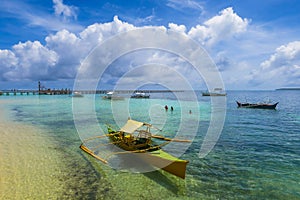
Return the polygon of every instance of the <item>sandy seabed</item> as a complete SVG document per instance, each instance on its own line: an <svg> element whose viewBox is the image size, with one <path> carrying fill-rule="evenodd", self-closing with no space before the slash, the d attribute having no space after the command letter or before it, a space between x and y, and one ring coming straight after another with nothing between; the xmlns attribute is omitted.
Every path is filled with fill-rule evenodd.
<svg viewBox="0 0 300 200"><path fill-rule="evenodd" d="M5 101L0 98L0 200L5 199L100 199L168 199L166 198L175 199L179 194L182 200L185 193L185 182L166 174L162 176L161 172L156 171L144 174L133 174L112 169L108 166L104 166L88 155L80 151L83 154L75 161L71 161L62 148L60 148L59 143L47 130L40 129L34 125L26 124L14 120L15 115L14 110L9 109L10 104L17 105L23 102L19 100L15 100Z"/></svg>
<svg viewBox="0 0 300 200"><path fill-rule="evenodd" d="M62 193L64 185L59 179L61 167L59 162L60 158L59 154L55 149L55 145L51 143L51 137L47 136L40 130L35 127L11 121L8 117L9 113L5 112L5 103L0 102L0 153L0 199L57 199Z"/></svg>

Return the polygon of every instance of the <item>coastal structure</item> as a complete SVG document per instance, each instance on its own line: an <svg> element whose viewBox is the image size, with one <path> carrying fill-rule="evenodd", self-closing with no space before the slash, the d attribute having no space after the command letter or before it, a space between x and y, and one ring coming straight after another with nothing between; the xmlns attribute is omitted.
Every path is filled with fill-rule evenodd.
<svg viewBox="0 0 300 200"><path fill-rule="evenodd" d="M0 91L0 96L3 95L7 96L12 95L16 96L17 95L54 95L68 95L72 94L72 90L70 89L64 88L66 89L56 89L44 88L46 87L42 86L40 80L38 83L38 90L24 89L18 89L4 90Z"/></svg>
<svg viewBox="0 0 300 200"><path fill-rule="evenodd" d="M5 96L16 95L14 96L21 95L72 95L75 91L71 91L73 90L67 88L63 89L53 89L47 88L41 84L40 80L38 83L38 88L37 90L33 89L17 89L3 90L5 89L0 90L0 96ZM113 92L115 95L124 94L124 95L129 94L145 94L145 95L141 97L145 98L149 98L150 97L150 93L166 93L171 92L169 93L176 92L185 92L182 90L172 90L174 91L168 90L114 90ZM86 94L106 94L110 92L111 92L111 90L107 90L103 89L105 90L76 90L77 93L78 92L83 95Z"/></svg>
<svg viewBox="0 0 300 200"><path fill-rule="evenodd" d="M71 90L66 88L67 89L54 90L56 89L49 89L48 87L48 89L41 85L40 80L38 83L38 94L41 95L64 95L68 94L68 95L72 94L72 91Z"/></svg>

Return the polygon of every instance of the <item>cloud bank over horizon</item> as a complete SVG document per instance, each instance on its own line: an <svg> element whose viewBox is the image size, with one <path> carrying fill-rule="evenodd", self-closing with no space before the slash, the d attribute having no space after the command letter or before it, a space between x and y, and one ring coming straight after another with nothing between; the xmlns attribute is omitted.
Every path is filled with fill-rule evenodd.
<svg viewBox="0 0 300 200"><path fill-rule="evenodd" d="M157 26L151 25L152 28L162 29L167 32L170 31L176 31L194 40L209 53L219 69L223 77L226 88L237 89L237 83L245 89L274 87L297 86L300 76L300 41L293 41L282 45L270 51L269 57L256 61L257 66L254 66L245 59L240 58L233 52L247 53L253 46L248 44L248 40L254 29L251 25L251 19L243 18L238 15L232 7L227 7L214 16L197 25L193 26L189 29L184 25L171 22L167 26ZM94 23L87 26L79 32L66 29L62 29L50 34L42 41L29 41L23 42L13 45L11 49L0 49L0 81L4 82L15 81L32 81L43 80L48 81L71 80L75 78L79 68L83 61L96 46L108 39L115 36L119 33L137 29L150 27L148 26L137 26L121 20L115 14L113 21L104 23ZM189 67L177 57L160 51L155 51L145 52L130 55L114 63L119 66L113 68L116 70L107 70L106 81L107 86L115 84L122 74L113 72L119 70L125 72L131 68L142 65L145 61L175 67L181 69L183 74L191 80L196 79L193 83L196 89L199 89L197 85L198 79L194 77L194 74ZM78 8L74 6L65 6L61 0L53 0L54 5L55 15L65 21L72 19L76 21ZM205 9L199 4L196 5L192 4L189 6L195 6L202 11ZM179 3L171 0L169 6L173 6ZM152 73L159 75L160 71L153 71ZM275 83L271 81L275 79L281 80ZM126 41L126 45L130 45L130 41ZM166 72L165 76L172 76ZM254 41L253 45L257 45Z"/></svg>

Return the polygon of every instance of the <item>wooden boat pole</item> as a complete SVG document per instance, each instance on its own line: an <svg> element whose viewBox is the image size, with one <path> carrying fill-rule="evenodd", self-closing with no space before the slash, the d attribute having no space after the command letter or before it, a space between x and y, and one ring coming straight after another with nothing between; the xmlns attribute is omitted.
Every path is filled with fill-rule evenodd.
<svg viewBox="0 0 300 200"><path fill-rule="evenodd" d="M152 135L151 137L158 139L166 140L167 141L182 142L191 142L191 140L186 140L176 139L168 138L158 135Z"/></svg>
<svg viewBox="0 0 300 200"><path fill-rule="evenodd" d="M192 140L188 140L174 139L166 138L168 142L169 141L180 142L185 142L190 143L191 141ZM169 139L171 140L168 140Z"/></svg>
<svg viewBox="0 0 300 200"><path fill-rule="evenodd" d="M158 130L158 131L162 131L163 130L158 128L158 127L151 125L151 127L152 127Z"/></svg>
<svg viewBox="0 0 300 200"><path fill-rule="evenodd" d="M94 157L104 163L107 164L108 162L104 159L94 154L92 151L82 144L81 143L80 147L82 150Z"/></svg>

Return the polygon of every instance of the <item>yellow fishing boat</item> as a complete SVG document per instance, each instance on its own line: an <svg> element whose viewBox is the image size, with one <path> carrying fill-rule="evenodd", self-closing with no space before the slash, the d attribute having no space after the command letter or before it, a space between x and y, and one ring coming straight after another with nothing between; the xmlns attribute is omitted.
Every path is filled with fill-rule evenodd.
<svg viewBox="0 0 300 200"><path fill-rule="evenodd" d="M172 142L190 142L189 140L185 140L168 138L158 135L154 135L150 132L150 128L154 128L151 124L140 122L134 120L128 119L127 123L118 131L113 130L111 127L108 127L108 134L102 136L98 136L84 140L80 147L84 151L99 160L106 164L110 163L109 162L109 158L113 155L122 155L131 153L137 156L145 162L157 168L161 169L181 178L185 179L186 168L188 161L177 158L166 152L162 150L162 147ZM104 157L99 155L99 149L106 145L113 145L119 147L120 151L112 152ZM96 139L98 140L102 138L109 138L110 142L105 144L105 143L96 144L94 141ZM159 144L155 143L154 140L161 140L165 142ZM94 147L90 147L92 142Z"/></svg>

